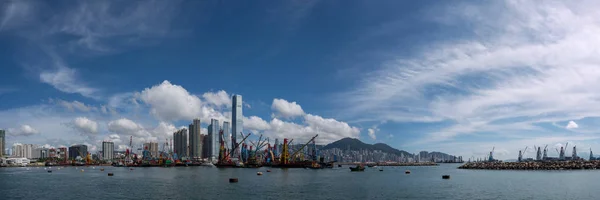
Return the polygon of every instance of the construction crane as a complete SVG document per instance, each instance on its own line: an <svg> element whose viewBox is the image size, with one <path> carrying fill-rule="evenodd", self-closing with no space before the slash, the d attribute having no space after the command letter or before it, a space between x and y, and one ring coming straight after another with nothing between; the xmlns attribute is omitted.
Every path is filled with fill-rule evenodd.
<svg viewBox="0 0 600 200"><path fill-rule="evenodd" d="M223 162L224 161L225 161L229 159L230 157L240 145L241 144L252 134L250 133L244 137L239 143L236 143L235 147L229 152L225 154Z"/></svg>
<svg viewBox="0 0 600 200"><path fill-rule="evenodd" d="M313 137L306 143L294 152L290 157L292 159L303 149L311 142L317 137L318 137L318 134Z"/></svg>

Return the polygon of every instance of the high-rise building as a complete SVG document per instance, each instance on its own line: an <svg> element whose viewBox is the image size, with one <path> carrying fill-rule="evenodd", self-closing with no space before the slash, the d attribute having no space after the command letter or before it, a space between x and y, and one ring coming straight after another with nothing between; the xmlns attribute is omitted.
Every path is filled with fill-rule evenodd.
<svg viewBox="0 0 600 200"><path fill-rule="evenodd" d="M237 142L236 135L242 132L243 132L243 116L242 107L243 109L242 96L240 95L233 95L232 98L232 139L231 144L232 149L234 149Z"/></svg>
<svg viewBox="0 0 600 200"><path fill-rule="evenodd" d="M174 153L178 153L177 154L180 160L183 157L187 157L188 146L187 142L188 142L187 138L188 133L187 129L183 128L175 132L173 137L174 149Z"/></svg>
<svg viewBox="0 0 600 200"><path fill-rule="evenodd" d="M35 148L33 144L24 144L23 147L23 152L22 157L28 158L29 159L33 158L33 152Z"/></svg>
<svg viewBox="0 0 600 200"><path fill-rule="evenodd" d="M218 157L219 148L218 141L219 141L218 137L220 129L219 121L216 119L211 119L211 123L209 126L208 136L209 138L209 147L208 159L212 161L215 161Z"/></svg>
<svg viewBox="0 0 600 200"><path fill-rule="evenodd" d="M159 156L158 149L158 143L156 142L149 142L144 144L143 146L144 150L148 150L150 152L150 156L156 158L160 157Z"/></svg>
<svg viewBox="0 0 600 200"><path fill-rule="evenodd" d="M68 157L72 159L77 159L78 155L81 159L85 159L87 155L88 151L87 152L88 148L86 145L74 145L70 147L69 147L68 151L69 155Z"/></svg>
<svg viewBox="0 0 600 200"><path fill-rule="evenodd" d="M111 142L104 141L102 144L102 154L103 160L108 161L112 161L114 158L114 144L115 143Z"/></svg>
<svg viewBox="0 0 600 200"><path fill-rule="evenodd" d="M209 140L210 142L208 135L201 134L202 145L202 158L208 158L209 156ZM209 131L210 129L210 125L209 125L208 129L209 127Z"/></svg>
<svg viewBox="0 0 600 200"><path fill-rule="evenodd" d="M7 147L6 148L5 141L6 141L5 134L5 130L0 130L0 157L3 157L5 154L5 152L4 152Z"/></svg>
<svg viewBox="0 0 600 200"><path fill-rule="evenodd" d="M231 137L230 134L230 123L226 121L224 121L222 126L223 134L224 143L226 144L230 144ZM225 146L225 148L229 149L229 146ZM219 145L220 147L220 144Z"/></svg>
<svg viewBox="0 0 600 200"><path fill-rule="evenodd" d="M201 138L201 125L200 120L201 119L198 118L194 119L192 124L189 125L189 146L190 152L189 156L194 159L201 159L202 157L202 143L203 145Z"/></svg>

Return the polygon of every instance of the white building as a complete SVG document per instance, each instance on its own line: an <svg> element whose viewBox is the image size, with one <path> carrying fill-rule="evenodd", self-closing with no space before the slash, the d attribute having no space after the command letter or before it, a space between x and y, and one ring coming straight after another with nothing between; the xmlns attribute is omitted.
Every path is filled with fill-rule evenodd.
<svg viewBox="0 0 600 200"><path fill-rule="evenodd" d="M26 158L8 158L6 161L7 164L10 165L23 166L27 166L30 162L30 160Z"/></svg>

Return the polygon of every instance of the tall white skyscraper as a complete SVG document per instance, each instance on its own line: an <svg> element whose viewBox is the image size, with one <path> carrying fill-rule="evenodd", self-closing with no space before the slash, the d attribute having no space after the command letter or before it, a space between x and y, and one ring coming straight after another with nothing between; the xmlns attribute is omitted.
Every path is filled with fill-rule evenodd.
<svg viewBox="0 0 600 200"><path fill-rule="evenodd" d="M209 152L208 156L211 161L215 161L218 157L219 147L219 136L220 128L219 121L215 119L211 119L211 124L209 127L209 133L208 135L210 139L209 144Z"/></svg>
<svg viewBox="0 0 600 200"><path fill-rule="evenodd" d="M232 142L231 140L232 150L233 150L237 141L236 136L242 132L243 132L243 115L242 108L243 110L242 96L240 95L233 95L232 100Z"/></svg>

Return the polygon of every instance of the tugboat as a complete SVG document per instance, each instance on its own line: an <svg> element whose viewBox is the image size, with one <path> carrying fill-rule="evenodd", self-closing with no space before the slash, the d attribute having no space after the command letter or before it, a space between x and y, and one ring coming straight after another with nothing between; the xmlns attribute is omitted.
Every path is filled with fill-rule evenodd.
<svg viewBox="0 0 600 200"><path fill-rule="evenodd" d="M356 167L349 167L351 171L360 171L358 172L363 171L365 170L365 167L361 165L357 165Z"/></svg>

